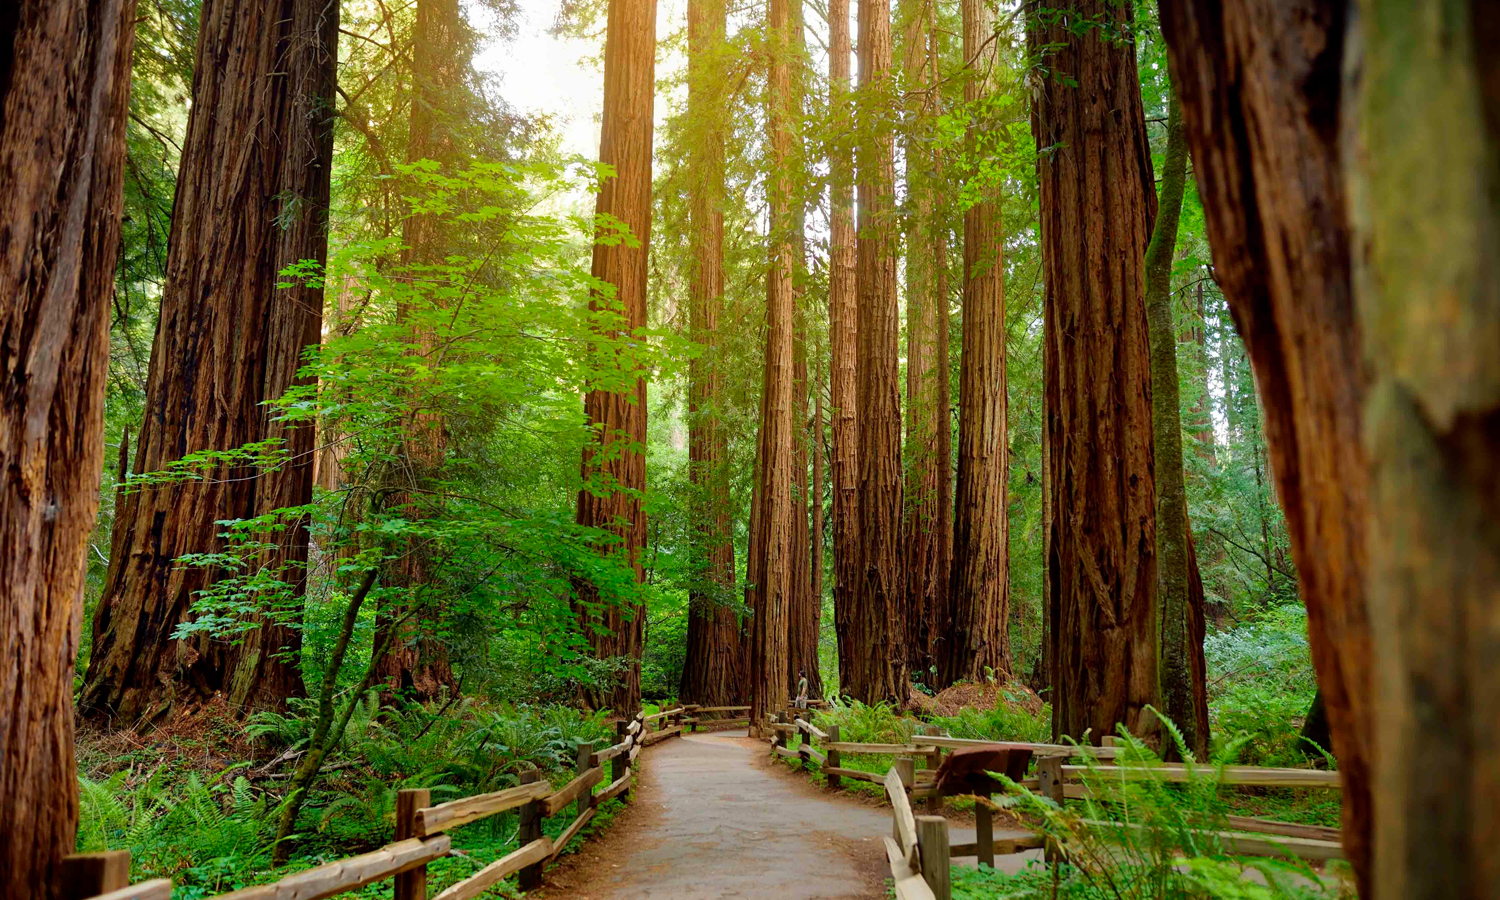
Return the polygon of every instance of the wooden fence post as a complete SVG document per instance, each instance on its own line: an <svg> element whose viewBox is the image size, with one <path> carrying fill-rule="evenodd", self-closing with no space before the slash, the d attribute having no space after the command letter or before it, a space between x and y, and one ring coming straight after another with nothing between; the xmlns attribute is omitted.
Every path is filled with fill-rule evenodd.
<svg viewBox="0 0 1500 900"><path fill-rule="evenodd" d="M830 748L826 751L826 766L836 768L841 766L841 753L837 750ZM827 730L829 743L838 742L840 738L840 728L837 724L828 726ZM832 773L826 773L827 784L832 788L837 789L841 788L841 779L839 775Z"/></svg>
<svg viewBox="0 0 1500 900"><path fill-rule="evenodd" d="M99 852L67 855L62 862L62 900L82 900L129 886L131 855L128 849Z"/></svg>
<svg viewBox="0 0 1500 900"><path fill-rule="evenodd" d="M398 791L395 828L395 841L417 837L417 811L432 804L429 789L403 789ZM393 892L394 900L426 900L427 868L423 865L398 874L394 877Z"/></svg>
<svg viewBox="0 0 1500 900"><path fill-rule="evenodd" d="M942 760L942 748L935 745L925 754L925 769L934 772L940 768ZM935 791L928 800L927 808L930 815L942 815L944 803L941 794ZM937 726L928 724L923 732L929 736L942 736L942 729Z"/></svg>
<svg viewBox="0 0 1500 900"><path fill-rule="evenodd" d="M1055 801L1058 805L1062 805L1065 797L1064 791L1062 770L1063 758L1058 756L1040 757L1037 766L1039 793Z"/></svg>
<svg viewBox="0 0 1500 900"><path fill-rule="evenodd" d="M521 848L542 837L543 806L541 800L533 800L520 807L518 844ZM523 868L519 871L519 886L524 891L530 891L541 887L544 862L539 862ZM522 773L520 780L522 784L532 783L538 780L539 774L535 769Z"/></svg>
<svg viewBox="0 0 1500 900"><path fill-rule="evenodd" d="M915 759L909 756L901 756L896 758L893 765L897 770L903 784L909 793L915 785Z"/></svg>
<svg viewBox="0 0 1500 900"><path fill-rule="evenodd" d="M689 715L687 716L695 720L688 726L691 733L695 733L699 730L699 724L698 720L699 716L698 710L702 704L691 704L684 708Z"/></svg>
<svg viewBox="0 0 1500 900"><path fill-rule="evenodd" d="M982 802L976 802L974 807L976 827L977 859L979 864L994 867L993 820L993 813L989 806ZM989 794L982 795L987 799Z"/></svg>
<svg viewBox="0 0 1500 900"><path fill-rule="evenodd" d="M779 747L788 747L788 740L786 732L778 728L773 728L774 737L772 742ZM771 723L776 724L782 724L783 714L770 714Z"/></svg>
<svg viewBox="0 0 1500 900"><path fill-rule="evenodd" d="M937 900L951 900L952 896L949 830L947 820L940 816L917 816L916 827L922 876Z"/></svg>
<svg viewBox="0 0 1500 900"><path fill-rule="evenodd" d="M577 775L582 775L592 767L592 758L594 750L594 742L582 742L578 747L575 770ZM592 787L578 797L574 817L583 815L591 806L593 789Z"/></svg>
<svg viewBox="0 0 1500 900"><path fill-rule="evenodd" d="M611 761L611 783L617 782L629 772L628 750L616 756ZM624 719L617 723L616 734L617 744L625 741L629 736L627 729L630 723ZM629 802L630 796L629 786L618 796L622 802Z"/></svg>
<svg viewBox="0 0 1500 900"><path fill-rule="evenodd" d="M1039 758L1037 768L1039 793L1062 806L1065 798L1062 770L1063 757L1052 756ZM1049 837L1045 853L1046 863L1053 864L1059 861L1060 855L1053 841Z"/></svg>

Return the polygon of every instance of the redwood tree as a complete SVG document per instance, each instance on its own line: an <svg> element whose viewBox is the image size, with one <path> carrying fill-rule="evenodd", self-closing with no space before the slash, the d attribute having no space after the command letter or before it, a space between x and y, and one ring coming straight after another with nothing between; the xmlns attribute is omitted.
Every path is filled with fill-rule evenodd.
<svg viewBox="0 0 1500 900"><path fill-rule="evenodd" d="M1133 7L1108 0L1082 0L1064 17L1037 10L1028 24L1028 44L1040 67L1033 105L1033 129L1037 146L1044 276L1044 401L1052 511L1045 546L1050 612L1049 644L1054 732L1097 742L1121 723L1140 734L1143 708L1158 698L1156 572L1150 380L1143 265L1155 210L1153 179L1133 45L1117 38L1132 31ZM1091 27L1072 28L1072 13Z"/></svg>
<svg viewBox="0 0 1500 900"><path fill-rule="evenodd" d="M179 556L222 550L218 521L251 518L311 500L313 426L286 427L266 405L294 385L304 349L320 340L322 288L278 288L281 269L295 262L326 257L338 14L336 0L283 0L273 3L207 0L202 9L190 114L173 208L172 235L134 472L155 472L194 451L230 449L278 438L289 455L282 465L266 469L237 464L219 466L204 480L155 485L125 494L115 519L108 574L94 623L93 649L81 702L84 713L130 721L164 714L175 702L197 702L221 692L236 709L275 708L300 689L298 632L270 621L233 643L205 638L173 640L175 627L189 619L191 604L219 573L178 563ZM295 523L276 539L292 602L301 596L308 537L302 523Z"/></svg>
<svg viewBox="0 0 1500 900"><path fill-rule="evenodd" d="M903 706L909 696L905 610L906 558L901 548L902 486L899 335L900 323L896 278L898 232L894 206L894 133L888 110L893 102L890 0L860 0L859 39L860 88L867 117L860 125L858 270L859 482L861 537L861 569L852 616L851 646L844 675L844 690L866 703L890 701Z"/></svg>
<svg viewBox="0 0 1500 900"><path fill-rule="evenodd" d="M767 26L769 62L767 121L773 162L768 187L770 206L770 255L767 279L767 318L760 436L758 582L756 586L751 655L751 733L764 729L769 714L785 707L789 676L788 619L794 588L795 559L805 549L794 542L793 520L795 505L792 488L795 450L794 349L795 310L794 280L798 247L793 240L795 186L791 178L793 98L791 72L793 15L792 0L770 0Z"/></svg>
<svg viewBox="0 0 1500 900"><path fill-rule="evenodd" d="M1264 403L1267 439L1307 610L1311 651L1342 776L1344 804L1344 844L1363 892L1370 889L1371 644L1362 577L1365 572L1368 462L1361 440L1361 408L1369 375L1361 353L1350 278L1349 226L1336 122L1340 107L1340 69L1346 22L1345 4L1316 0L1182 1L1162 4L1162 25L1213 252L1215 272L1250 356Z"/></svg>
<svg viewBox="0 0 1500 900"><path fill-rule="evenodd" d="M688 9L689 44L688 117L696 126L690 151L692 268L689 317L692 339L704 348L702 354L691 361L689 375L689 474L694 490L694 537L700 570L689 598L689 616L680 700L704 705L730 705L744 698L741 667L740 627L730 593L735 581L733 544L729 513L728 442L718 407L724 379L717 356L719 317L723 303L724 112L717 62L724 46L726 15L724 0L692 0Z"/></svg>
<svg viewBox="0 0 1500 900"><path fill-rule="evenodd" d="M813 556L809 516L814 499L809 486L809 453L813 452L809 430L808 391L809 386L805 318L799 290L794 339L794 445L792 480L794 496L792 538L792 588L788 610L788 689L795 697L799 672L806 672L809 684L809 697L821 697L822 689L818 666L818 630L821 596L814 592ZM792 236L800 264L803 233L799 223Z"/></svg>
<svg viewBox="0 0 1500 900"><path fill-rule="evenodd" d="M596 214L612 216L630 230L631 240L594 244L591 275L616 288L614 298L592 297L591 307L607 304L623 315L622 329L633 333L646 325L647 257L650 242L656 0L610 0L606 28L600 161L613 167L616 175L603 183L596 202ZM646 521L642 503L645 488L646 392L644 379L637 379L633 390L591 389L585 397L585 415L596 431L596 442L584 449L582 469L585 483L578 496L577 523L610 531L621 540L616 551L624 554L638 583L644 579L640 553L646 538ZM622 660L620 675L609 687L590 691L589 702L627 716L640 706L640 662L644 640L644 606L631 599L601 597L596 585L580 583L576 607L589 648L596 658Z"/></svg>
<svg viewBox="0 0 1500 900"><path fill-rule="evenodd" d="M0 370L3 376L0 452L0 660L0 841L0 896L50 898L60 896L62 856L73 849L78 816L72 690L89 535L94 527L103 460L103 416L110 307L120 229L125 130L135 15L134 1L23 0L0 11L0 195L7 199L0 223Z"/></svg>
<svg viewBox="0 0 1500 900"><path fill-rule="evenodd" d="M1008 465L1003 229L998 198L984 197L965 212L962 353L960 371L958 472L950 610L938 657L940 687L962 680L980 682L989 670L1001 675L1010 674L1007 481ZM985 50L992 31L991 15L985 0L962 0L964 58L970 61L965 83L965 100L972 105L983 99L989 87L988 70L994 55ZM966 138L972 154L978 146L981 126L974 121Z"/></svg>
<svg viewBox="0 0 1500 900"><path fill-rule="evenodd" d="M853 202L854 169L851 146L854 123L850 91L850 57L852 53L849 0L829 0L829 90L835 133L829 149L830 189L829 283L828 316L829 320L830 474L832 485L832 520L834 563L834 616L841 685L848 685L854 636L853 621L862 569L859 488L857 257Z"/></svg>
<svg viewBox="0 0 1500 900"><path fill-rule="evenodd" d="M1373 697L1375 761L1373 883L1375 898L1492 898L1500 896L1500 865L1494 846L1500 831L1500 529L1500 58L1500 8L1485 0L1426 5L1420 15L1389 2L1360 2L1356 39L1345 39L1344 156L1353 230L1353 282L1359 328L1371 377L1364 407L1363 434L1369 457L1367 600L1377 665Z"/></svg>
<svg viewBox="0 0 1500 900"><path fill-rule="evenodd" d="M903 68L908 90L905 148L907 191L912 201L907 231L906 286L907 322L906 377L906 475L903 538L908 577L906 598L907 664L928 682L934 644L939 638L939 611L946 611L950 557L952 496L947 358L939 353L946 348L947 298L938 285L946 288L943 225L937 216L940 181L938 156L925 132L940 112L937 70L939 48L935 23L935 5L929 0L906 0L902 14L905 21Z"/></svg>

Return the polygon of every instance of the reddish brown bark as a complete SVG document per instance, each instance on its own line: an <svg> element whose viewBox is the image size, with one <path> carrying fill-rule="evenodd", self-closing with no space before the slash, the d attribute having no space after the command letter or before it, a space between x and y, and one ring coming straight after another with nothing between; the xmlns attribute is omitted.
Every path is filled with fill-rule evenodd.
<svg viewBox="0 0 1500 900"><path fill-rule="evenodd" d="M848 143L854 127L850 90L849 60L852 51L849 0L829 0L830 45L829 56L830 99L839 139L832 142L829 155L831 215L829 253L829 295L828 306L830 341L829 397L831 406L830 443L834 569L834 617L841 687L847 683L853 639L853 614L861 570L859 479L857 259L853 204L853 160Z"/></svg>
<svg viewBox="0 0 1500 900"><path fill-rule="evenodd" d="M793 117L791 67L793 17L790 0L770 0L768 21L769 65L767 122L774 163L770 189L770 256L767 280L767 319L761 427L759 582L756 587L751 665L751 733L763 733L770 714L785 707L789 678L788 623L794 597L797 562L805 546L795 543L793 480L795 461L795 304L793 280L799 248L794 241L793 183L791 174Z"/></svg>
<svg viewBox="0 0 1500 900"><path fill-rule="evenodd" d="M331 0L285 0L269 4L211 0L202 9L192 103L174 206L171 243L134 470L152 473L194 451L229 449L281 437L289 461L273 470L241 465L218 468L207 480L153 486L126 495L115 519L110 567L94 624L93 652L80 705L86 714L131 721L163 714L176 702L197 702L222 693L236 709L277 708L301 688L298 632L282 625L261 626L236 643L199 638L179 643L170 636L190 615L190 606L220 573L177 563L181 555L222 549L217 521L249 518L310 501L312 424L287 428L266 405L294 385L304 349L320 341L321 288L278 289L279 272L290 263L326 257L338 8ZM306 528L296 524L281 534L275 562L285 566L293 603L302 593L307 544Z"/></svg>
<svg viewBox="0 0 1500 900"><path fill-rule="evenodd" d="M623 328L631 333L646 325L647 256L650 243L656 0L609 0L604 64L604 101L599 160L614 167L615 177L604 182L596 202L596 213L612 215L628 228L634 240L593 247L592 276L617 288L613 302L624 315ZM609 530L621 539L621 548L639 583L644 578L640 553L646 538L646 521L641 499L645 488L646 392L644 379L638 379L632 392L589 390L585 400L585 414L598 433L597 444L584 450L582 471L586 485L578 494L578 524ZM644 639L644 605L601 596L594 585L580 584L577 608L591 652L600 659L623 659L624 667L617 682L607 689L591 691L589 699L596 707L607 707L619 714L632 714L640 706L640 661ZM605 301L596 295L590 302L595 307Z"/></svg>
<svg viewBox="0 0 1500 900"><path fill-rule="evenodd" d="M125 129L135 11L134 0L85 3L80 0L23 0L0 11L0 190L6 202L0 225L0 385L0 541L0 738L0 896L49 899L59 896L61 856L73 850L78 817L72 689L89 535L94 527L103 460L103 408L108 359L108 322L120 228Z"/></svg>
<svg viewBox="0 0 1500 900"><path fill-rule="evenodd" d="M793 554L792 590L788 612L788 688L790 696L796 697L799 673L805 672L809 683L809 697L821 697L822 689L818 671L818 633L819 596L813 590L812 556L809 517L811 496L809 491L808 468L810 445L807 402L808 376L805 319L802 309L797 309L794 357L794 452L792 479L794 493L792 539ZM794 235L795 246L802 247L802 233L799 227Z"/></svg>
<svg viewBox="0 0 1500 900"><path fill-rule="evenodd" d="M902 705L909 699L905 597L906 558L901 548L902 485L899 342L900 318L896 287L898 228L894 206L894 133L890 113L892 86L892 44L889 0L859 0L859 44L860 86L868 119L861 123L860 158L858 260L859 481L862 567L852 614L851 645L843 688L854 697L868 703L887 701Z"/></svg>
<svg viewBox="0 0 1500 900"><path fill-rule="evenodd" d="M1295 2L1186 0L1162 5L1162 23L1207 223L1217 276L1253 363L1266 414L1267 439L1309 618L1309 639L1344 783L1344 844L1362 889L1369 895L1370 847L1371 646L1362 579L1366 561L1367 461L1360 442L1360 409L1368 380L1351 296L1348 227L1337 137L1340 61L1346 24L1343 4L1309 0Z"/></svg>
<svg viewBox="0 0 1500 900"><path fill-rule="evenodd" d="M925 682L930 682L939 610L946 610L952 502L947 440L950 431L946 358L939 360L940 345L946 342L946 297L939 292L940 272L947 261L938 253L943 247L936 212L940 179L938 158L924 134L940 111L937 70L939 46L934 26L935 6L928 0L906 0L902 14L905 20L904 77L909 85L926 87L909 93L905 146L907 192L915 200L907 231L906 476L903 530L907 571L907 665Z"/></svg>
<svg viewBox="0 0 1500 900"><path fill-rule="evenodd" d="M986 198L966 211L964 219L963 345L960 372L958 479L955 511L952 586L947 622L939 652L939 687L963 680L979 682L990 672L1002 677L1011 671L1009 636L1007 476L1008 465L1003 227L997 198ZM989 89L985 77L991 57L983 51L992 29L988 7L980 0L964 0L962 5L964 57L975 61L965 87L965 101L976 104ZM978 144L978 126L971 124L970 145Z"/></svg>
<svg viewBox="0 0 1500 900"><path fill-rule="evenodd" d="M1044 394L1052 515L1045 541L1051 606L1049 645L1055 733L1097 742L1121 723L1139 734L1145 705L1157 703L1157 610L1150 380L1143 263L1154 216L1155 196L1133 45L1108 37L1117 29L1130 33L1133 7L1105 0L1075 4L1083 20L1105 23L1078 33L1064 20L1032 18L1027 39L1042 68L1033 108L1033 128L1037 146L1045 293Z"/></svg>
<svg viewBox="0 0 1500 900"><path fill-rule="evenodd" d="M1409 900L1500 897L1500 671L1500 339L1500 57L1500 8L1488 0L1463 0L1420 7L1380 0L1361 0L1344 53L1343 159L1351 211L1354 296L1371 381L1363 409L1363 436L1369 455L1367 603L1373 638L1374 800L1373 897Z"/></svg>
<svg viewBox="0 0 1500 900"><path fill-rule="evenodd" d="M703 354L691 361L689 376L689 475L694 488L694 528L703 570L696 576L700 584L690 592L686 651L679 700L702 705L730 705L743 699L739 623L730 594L735 578L729 503L728 443L718 407L724 379L717 358L719 316L723 302L724 111L716 64L724 42L726 14L723 0L692 0L688 10L689 39L688 116L704 132L691 148L693 270L690 290L692 339L704 348Z"/></svg>

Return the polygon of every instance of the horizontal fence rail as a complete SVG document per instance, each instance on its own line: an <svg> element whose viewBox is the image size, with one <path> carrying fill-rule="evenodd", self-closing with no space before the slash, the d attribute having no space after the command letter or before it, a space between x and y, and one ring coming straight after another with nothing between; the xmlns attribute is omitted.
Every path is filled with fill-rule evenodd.
<svg viewBox="0 0 1500 900"><path fill-rule="evenodd" d="M935 778L945 752L974 749L1027 751L1034 765L1034 774L1016 783L1061 805L1065 800L1092 797L1089 780L1097 787L1101 779L1185 783L1206 776L1225 786L1340 790L1340 773L1320 770L1242 766L1189 766L1120 759L1125 750L1111 737L1100 747L1059 744L953 738L930 726L926 734L913 735L906 743L871 743L843 741L837 724L820 727L805 710L792 710L770 717L770 743L773 756L796 761L825 776L830 787L839 788L844 778L881 785L892 809L893 834L883 839L898 900L951 900L951 860L969 857L994 866L994 857L1042 849L1055 859L1062 851L1041 833L994 839L992 807L986 802L975 803L976 841L957 845L949 843L948 821L940 815L915 815L913 803L926 800L930 812L940 812L944 795ZM1202 829L1200 833L1235 855L1272 856L1318 861L1344 857L1338 829L1230 815L1223 820L1230 830ZM847 766L842 757L851 754L895 757L884 774ZM1084 820L1090 828L1136 830L1145 827L1135 824ZM1074 765L1073 760L1091 761L1091 765Z"/></svg>
<svg viewBox="0 0 1500 900"><path fill-rule="evenodd" d="M451 830L511 810L520 810L519 848L438 893L432 900L465 900L479 896L506 877L518 874L523 891L541 887L544 866L554 861L593 818L600 805L614 798L628 799L634 763L642 748L682 733L685 723L705 712L730 713L748 711L748 707L699 707L688 705L616 722L616 743L597 751L590 742L579 746L574 778L555 791L535 770L523 773L518 786L431 805L429 789L398 790L395 841L376 850L288 875L277 881L215 896L209 900L318 900L352 891L386 879L394 879L394 900L423 900L428 897L426 865L452 852ZM129 886L130 851L68 855L63 866L63 900L171 900L172 881L161 878ZM554 839L542 835L542 821L572 808L573 819Z"/></svg>

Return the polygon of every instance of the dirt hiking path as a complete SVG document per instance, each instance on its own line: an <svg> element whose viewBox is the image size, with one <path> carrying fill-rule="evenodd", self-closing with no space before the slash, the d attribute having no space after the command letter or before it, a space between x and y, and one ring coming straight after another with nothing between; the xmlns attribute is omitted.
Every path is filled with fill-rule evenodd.
<svg viewBox="0 0 1500 900"><path fill-rule="evenodd" d="M632 802L605 833L591 838L547 875L543 897L573 900L657 900L664 898L750 898L782 900L871 900L886 897L887 866L881 839L891 831L890 809L820 788L768 758L766 745L738 731L683 736L645 750ZM972 829L952 828L952 842L973 841Z"/></svg>

